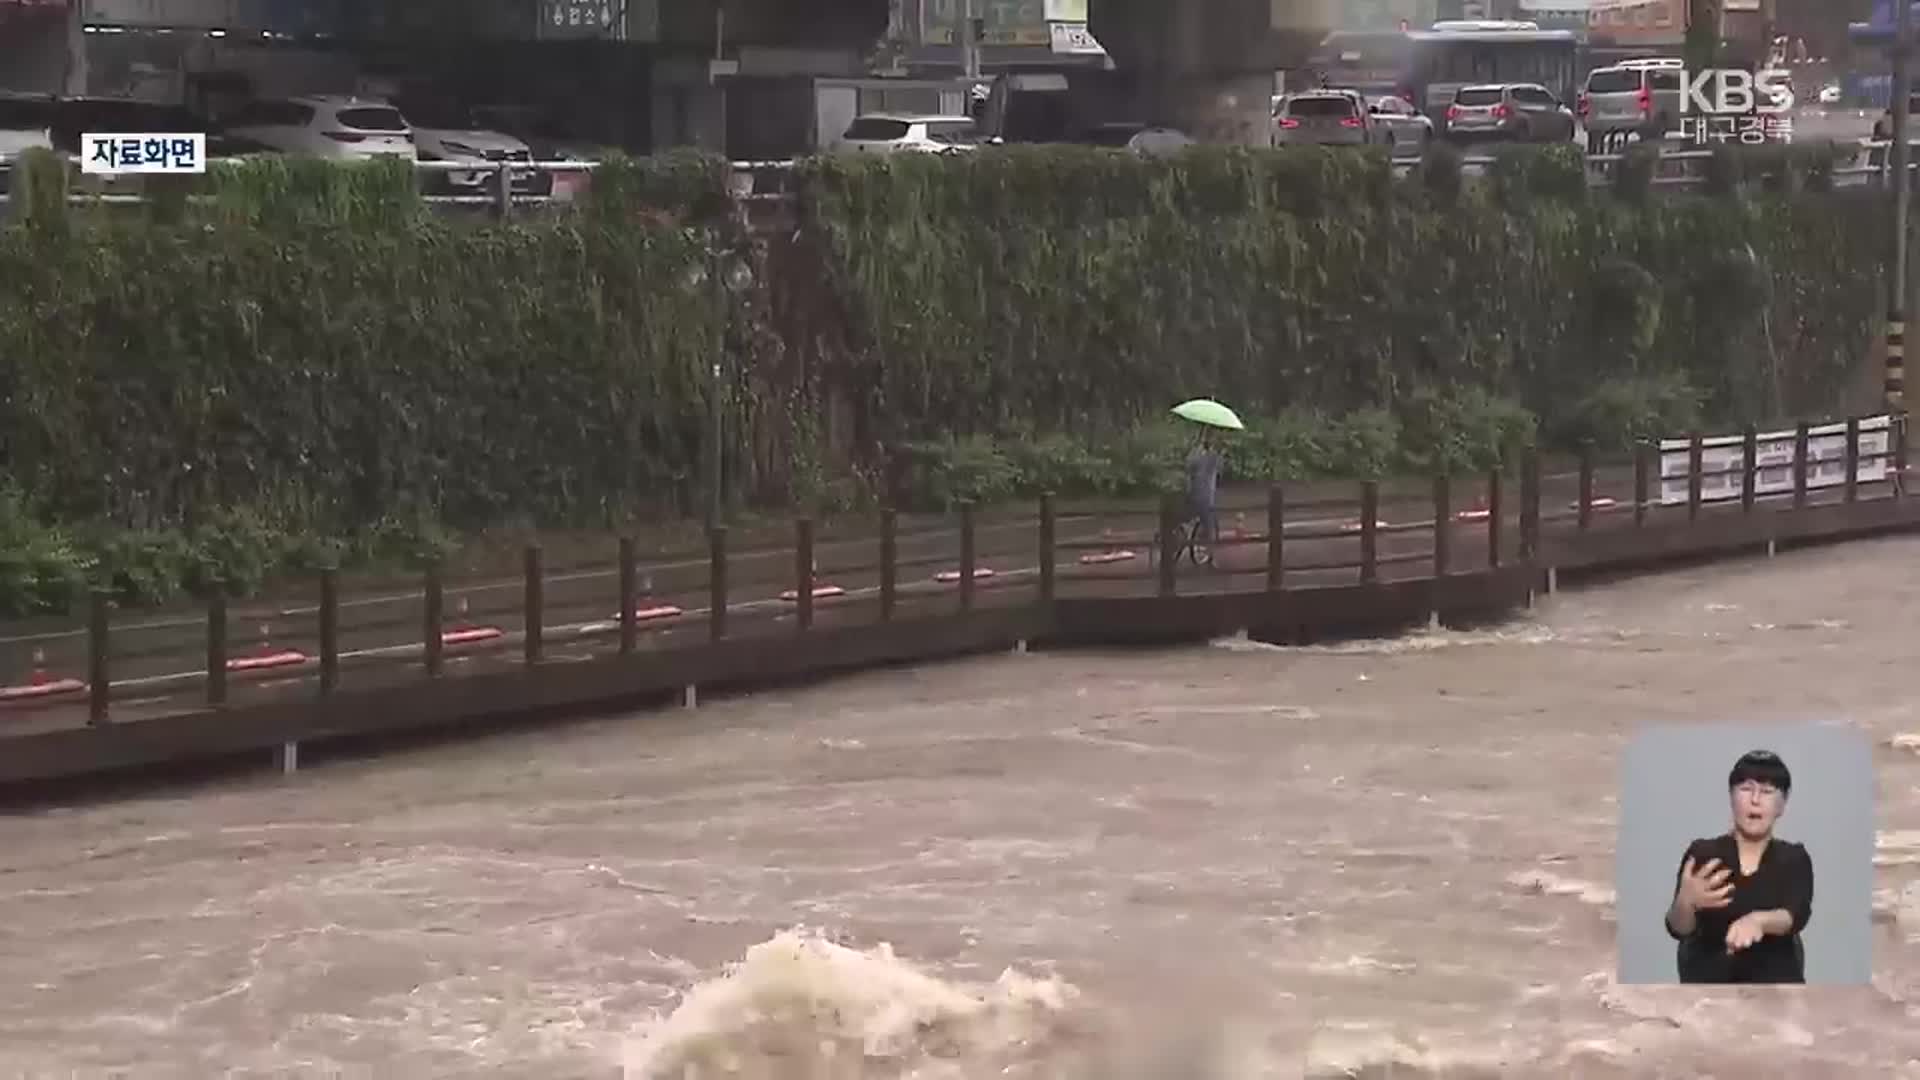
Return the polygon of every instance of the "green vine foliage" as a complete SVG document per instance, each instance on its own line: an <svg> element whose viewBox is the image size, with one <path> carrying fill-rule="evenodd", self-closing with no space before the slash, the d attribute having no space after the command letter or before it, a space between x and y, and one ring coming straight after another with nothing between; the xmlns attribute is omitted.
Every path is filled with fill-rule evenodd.
<svg viewBox="0 0 1920 1080"><path fill-rule="evenodd" d="M809 216L851 328L840 378L877 427L905 438L1114 432L1187 396L1213 395L1259 415L1306 407L1340 415L1368 408L1402 412L1421 390L1465 388L1526 407L1550 434L1581 427L1610 411L1582 405L1593 399L1666 401L1646 387L1685 385L1702 418L1728 424L1826 413L1840 406L1839 390L1864 359L1877 305L1884 196L1860 190L1808 196L1799 184L1743 185L1739 150L1722 155L1725 196L1589 193L1576 156L1556 150L1503 154L1490 182L1456 191L1443 164L1397 182L1383 157L1330 150L1205 151L1145 162L1111 151L1065 148L939 159L906 157L818 160L804 174Z"/></svg>
<svg viewBox="0 0 1920 1080"><path fill-rule="evenodd" d="M586 207L503 224L451 217L423 206L404 167L265 162L218 170L209 180L212 199L189 206L177 224L76 209L64 234L39 228L0 229L0 453L25 505L45 520L140 529L194 528L220 512L241 507L290 529L342 535L396 517L424 515L465 529L515 520L602 522L675 492L701 459L703 408L725 302L701 282L708 232L643 213L656 207L688 219L724 199L684 173L660 178L633 164L617 166Z"/></svg>
<svg viewBox="0 0 1920 1080"><path fill-rule="evenodd" d="M697 506L714 357L735 357L720 389L733 489L844 506L869 498L892 460L913 462L920 503L1046 488L1136 492L1164 485L1180 459L1179 431L1155 423L1175 400L1207 394L1231 402L1260 429L1234 451L1234 475L1252 479L1482 466L1535 438L1605 444L1694 423L1731 424L1834 412L1876 325L1885 197L1870 191L1819 192L1817 159L1722 171L1724 196L1589 193L1571 157L1505 156L1491 181L1464 183L1449 156L1403 182L1379 153L1202 149L1160 160L1085 148L1012 148L962 157L831 158L802 167L802 229L767 254L735 232L723 163L695 155L609 162L583 205L500 221L444 214L422 204L405 167L255 162L161 191L146 209L68 204L65 172L51 159L23 163L0 252L0 610L62 610L89 580L143 602L217 584L242 591L280 569L375 557L417 562L445 551L455 534L495 526L596 526ZM743 296L714 287L715 245L754 272ZM1765 182L1782 169L1804 169L1808 182Z"/></svg>

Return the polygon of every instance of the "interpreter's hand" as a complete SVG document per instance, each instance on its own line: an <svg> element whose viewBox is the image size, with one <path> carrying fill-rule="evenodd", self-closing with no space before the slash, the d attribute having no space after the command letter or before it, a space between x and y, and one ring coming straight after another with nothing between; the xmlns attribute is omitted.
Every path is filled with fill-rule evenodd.
<svg viewBox="0 0 1920 1080"><path fill-rule="evenodd" d="M1735 920L1730 924L1726 937L1726 944L1729 953L1738 953L1760 941L1765 935L1760 919L1760 913L1755 912Z"/></svg>
<svg viewBox="0 0 1920 1080"><path fill-rule="evenodd" d="M1721 909L1730 904L1733 888L1729 881L1732 871L1724 868L1718 859L1709 860L1704 866L1696 867L1694 859L1689 856L1683 865L1679 889L1680 900L1694 911Z"/></svg>

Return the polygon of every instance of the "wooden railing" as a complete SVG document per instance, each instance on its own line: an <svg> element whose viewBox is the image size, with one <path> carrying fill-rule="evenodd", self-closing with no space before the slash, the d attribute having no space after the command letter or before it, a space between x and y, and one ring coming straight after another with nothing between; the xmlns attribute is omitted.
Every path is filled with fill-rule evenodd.
<svg viewBox="0 0 1920 1080"><path fill-rule="evenodd" d="M1701 527L1728 517L1899 499L1905 483L1896 429L1882 436L1848 420L1837 469L1821 471L1810 427L1794 432L1790 487L1759 456L1760 434L1744 433L1737 463L1707 467L1708 439L1697 434L1665 452L1650 444L1625 462L1582 455L1550 464L1534 454L1482 476L1362 482L1344 488L1274 485L1226 490L1208 559L1186 553L1187 526L1178 503L1040 501L1031 513L963 507L931 517L880 511L865 528L796 519L785 540L762 533L740 540L726 527L711 529L699 549L644 551L633 535L606 539L608 558L525 547L517 580L454 580L441 565L422 568L418 588L393 595L344 597L338 573L322 571L303 590L271 602L212 592L199 613L117 619L107 593L95 593L85 625L0 635L0 734L289 702L325 702L407 683L695 650L739 642L767 643L837 631L1011 611L1036 612L1074 601L1160 600L1256 593L1299 596L1508 570L1577 565L1634 549L1633 535ZM1684 469L1686 498L1673 497Z"/></svg>

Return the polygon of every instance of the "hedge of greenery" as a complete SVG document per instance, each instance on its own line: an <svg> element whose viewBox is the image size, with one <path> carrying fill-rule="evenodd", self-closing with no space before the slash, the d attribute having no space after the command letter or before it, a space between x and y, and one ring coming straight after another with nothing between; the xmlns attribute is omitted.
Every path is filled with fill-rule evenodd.
<svg viewBox="0 0 1920 1080"><path fill-rule="evenodd" d="M1669 420L1668 409L1690 402L1720 424L1825 412L1863 358L1878 315L1885 216L1878 192L1831 192L1832 154L1811 150L1721 155L1712 170L1722 197L1649 197L1647 158L1622 171L1618 193L1590 193L1577 150L1505 153L1487 183L1461 183L1458 156L1440 150L1411 181L1396 182L1386 157L1337 151L1253 152L1211 149L1149 162L1089 149L1010 150L955 159L849 157L818 160L806 170L812 226L856 332L834 381L853 389L873 428L897 438L928 430L968 435L1101 434L1186 396L1213 395L1260 414L1307 407L1338 414L1403 402L1422 389L1473 387L1533 409L1551 440L1608 442Z"/></svg>
<svg viewBox="0 0 1920 1080"><path fill-rule="evenodd" d="M706 160L677 158L658 163L615 162L599 174L592 199L571 212L505 223L457 218L428 209L414 193L411 167L269 161L212 173L201 190L163 190L144 214L112 207L69 209L58 164L30 163L16 188L16 223L0 232L0 488L0 609L59 607L89 560L61 552L97 552L97 573L118 579L131 599L154 599L213 575L254 581L276 561L267 538L315 537L297 557L319 562L352 551L412 550L445 531L511 522L600 521L674 503L703 459L703 403L726 303L699 279L708 262L708 220L724 202L723 175ZM60 535L24 542L34 523L60 525ZM61 573L28 573L20 561L69 568Z"/></svg>
<svg viewBox="0 0 1920 1080"><path fill-rule="evenodd" d="M697 156L610 164L581 206L502 222L443 215L419 202L408 169L257 163L156 190L146 210L68 208L64 174L40 160L15 179L14 219L0 243L0 612L66 609L89 582L110 581L128 602L157 602L218 580L242 592L286 566L430 555L472 529L610 524L692 509L700 495L710 360L724 347L740 360L725 383L731 477L761 495L854 503L871 496L881 459L900 450L914 504L1058 490L1128 492L1158 487L1175 453L1158 418L1180 397L1218 395L1260 421L1229 467L1247 477L1466 467L1533 437L1614 447L1659 430L1829 411L1875 327L1883 216L1877 194L1825 193L1818 155L1723 155L1712 198L1653 196L1644 159L1608 194L1589 194L1577 159L1555 152L1505 157L1487 184L1462 183L1457 157L1438 151L1411 181L1396 181L1384 159L1360 153L1203 151L1166 161L1081 149L1009 150L962 158L821 159L803 168L806 220L777 275L737 303L705 280L715 244L734 244L720 163ZM825 295L839 346L777 338L765 313Z"/></svg>

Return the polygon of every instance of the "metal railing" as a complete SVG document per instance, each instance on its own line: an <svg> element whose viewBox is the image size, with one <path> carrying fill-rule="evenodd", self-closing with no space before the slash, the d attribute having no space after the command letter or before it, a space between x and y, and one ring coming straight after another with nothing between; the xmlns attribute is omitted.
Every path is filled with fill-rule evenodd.
<svg viewBox="0 0 1920 1080"><path fill-rule="evenodd" d="M416 160L413 164L419 182L426 188L434 178L458 175L479 177L479 182L456 185L471 190L446 192L423 190L419 197L428 204L461 207L488 208L497 213L508 213L516 207L570 202L576 192L558 193L553 189L563 175L589 175L600 166L598 162L566 160L544 161L484 161ZM141 205L149 200L144 192L114 191L111 180L100 191L71 191L67 199L71 205ZM529 177L550 177L548 192L524 191L524 181ZM207 203L213 199L207 195L189 195L188 203ZM12 171L12 162L0 160L0 177ZM11 191L0 191L0 207L11 200Z"/></svg>

